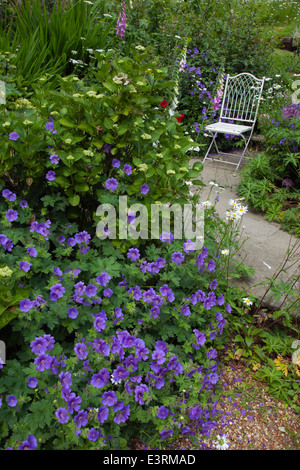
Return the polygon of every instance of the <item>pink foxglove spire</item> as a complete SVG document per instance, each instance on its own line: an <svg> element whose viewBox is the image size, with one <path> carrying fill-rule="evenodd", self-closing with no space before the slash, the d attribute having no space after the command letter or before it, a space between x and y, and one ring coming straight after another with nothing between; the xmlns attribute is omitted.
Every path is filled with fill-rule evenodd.
<svg viewBox="0 0 300 470"><path fill-rule="evenodd" d="M119 15L119 17L117 21L116 30L116 34L123 38L125 34L126 26L126 2L122 2L122 10Z"/></svg>

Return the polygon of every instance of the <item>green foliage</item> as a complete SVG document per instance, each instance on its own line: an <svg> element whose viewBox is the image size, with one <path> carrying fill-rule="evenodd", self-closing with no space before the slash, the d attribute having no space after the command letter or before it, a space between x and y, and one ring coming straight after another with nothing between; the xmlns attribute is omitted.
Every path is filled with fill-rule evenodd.
<svg viewBox="0 0 300 470"><path fill-rule="evenodd" d="M60 91L49 90L41 85L34 85L34 94L29 101L22 98L13 102L9 101L1 122L0 131L3 137L1 150L2 160L2 174L8 182L11 173L25 189L24 196L37 202L46 194L49 183L44 179L47 172L55 170L55 181L50 183L53 188L61 187L61 193L66 195L71 206L80 208L83 201L90 207L89 219L105 191L102 184L115 173L122 181L116 194L137 194L143 184L149 183L152 196L144 198L148 206L152 202L178 202L178 196L188 195L188 189L182 177L187 180L198 177L202 166L189 170L189 159L186 152L192 144L189 137L184 136L175 117L170 118L160 105L170 81L166 80L165 71L149 65L147 52L141 53L138 48L133 59L127 58L117 59L112 52L96 53L97 61L92 71L93 75L81 81L77 76L62 77ZM114 159L131 166L134 173L134 181L121 170L116 170L111 166ZM50 154L59 156L60 165L52 164L49 158ZM13 131L20 135L16 141L10 140L8 135ZM41 177L46 183L40 183Z"/></svg>
<svg viewBox="0 0 300 470"><path fill-rule="evenodd" d="M68 219L57 216L65 207L61 204L52 223L48 220L46 232L41 231L39 225L26 223L32 216L32 208L24 207L19 213L18 222L7 223L6 210L2 201L3 215L1 229L14 244L13 250L3 252L1 260L7 268L0 274L7 280L6 287L13 287L23 282L23 298L32 299L31 308L25 310L18 298L14 297L17 318L9 326L13 334L21 337L17 349L11 350L1 377L1 389L4 396L17 395L19 410L15 415L5 403L1 409L1 415L9 425L10 433L5 426L0 437L9 445L15 446L23 440L22 436L33 433L39 438L42 448L78 449L91 447L86 437L88 430L84 429L81 436L76 436L76 425L71 418L62 428L57 422L55 411L65 406L58 374L69 370L73 378L72 391L81 397L82 411L91 407L89 425L101 431L102 435L114 437L113 444L103 442L106 449L117 445L119 435L126 429L126 440L121 445L128 447L129 440L138 433L147 434L159 445L158 436L168 425L176 437L178 432L171 416L163 423L157 416L157 409L163 405L176 414L184 416L182 424L189 424L187 408L196 406L199 400L209 410L209 400L212 396L209 378L216 362L206 356L206 351L222 346L221 336L225 320L225 300L222 295L222 285L210 289L210 283L217 275L216 268L206 269L211 256L202 250L203 259L195 264L195 253L186 251L182 264L172 263L171 254L184 249L182 239L171 243L149 244L136 262L111 245L109 240L100 241L95 237L89 237L87 232L78 233L76 225L68 226ZM98 390L90 384L87 376L104 368L112 374L124 358L116 352L99 354L95 343L101 340L112 348L122 331L132 339L138 337L143 351L143 360L133 362L132 369L127 366L133 382L111 388L109 384L100 392L115 390L119 400L130 406L130 428L117 421L116 414L111 411L105 424L100 426L96 408L101 406ZM37 368L37 360L29 349L36 338L48 334L56 341L50 349L54 367ZM160 378L157 370L150 367L160 341L164 341L167 349L163 355L170 366L162 377L161 387L155 382ZM82 363L74 352L74 347L84 339L89 347L89 368L82 370ZM135 396L134 376L141 376L147 385L147 393L142 399ZM97 292L90 296L87 291L79 298L77 290L80 284L96 287ZM211 307L196 301L196 292L205 297L204 291L213 299ZM58 241L61 233L72 235L77 242L73 247L64 240ZM158 310L150 306L145 294L155 294L159 304ZM105 312L105 328L96 328L97 314ZM197 335L201 331L206 335L205 347L197 346ZM26 386L28 377L38 378L38 386L32 389ZM53 286L63 286L63 294L55 298L52 291ZM20 201L13 198L5 203L11 208L16 208ZM189 399L183 407L180 403L185 390L189 392ZM20 261L30 262L30 269L24 272L20 267ZM173 297L166 298L162 290L167 284ZM138 357L138 344L132 350L128 359ZM47 208L51 207L51 197L43 197L43 203ZM36 247L37 256L29 255L27 246ZM159 259L165 261L160 269L152 271ZM142 297L134 295L137 285L141 286ZM97 278L104 273L110 277L104 282ZM69 314L71 308L76 308L77 314L74 318ZM116 314L117 307L123 312L122 317ZM63 355L65 367L60 363ZM79 241L84 233L85 241ZM109 296L106 288L112 289Z"/></svg>
<svg viewBox="0 0 300 470"><path fill-rule="evenodd" d="M21 77L23 82L30 84L38 79L46 73L53 75L54 84L56 73L68 74L73 72L76 65L84 68L90 60L88 49L100 49L108 45L112 20L102 16L106 11L105 3L101 0L96 0L92 6L82 0L66 2L62 0L57 0L50 11L46 8L46 3L38 0L25 0L16 9L13 16L6 15L3 27L0 31L0 50L13 53L11 57L11 63L16 66L16 72Z"/></svg>
<svg viewBox="0 0 300 470"><path fill-rule="evenodd" d="M259 126L266 139L265 150L249 161L242 171L242 179L238 189L239 193L243 197L256 208L264 211L268 220L281 223L283 228L298 236L300 232L299 194L300 186L299 174L300 168L300 155L299 151L300 141L299 105L286 105L277 107L266 106L259 118Z"/></svg>

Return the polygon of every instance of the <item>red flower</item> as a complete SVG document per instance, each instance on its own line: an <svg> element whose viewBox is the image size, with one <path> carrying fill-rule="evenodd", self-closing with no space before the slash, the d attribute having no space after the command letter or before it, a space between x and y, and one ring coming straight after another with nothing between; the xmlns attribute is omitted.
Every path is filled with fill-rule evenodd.
<svg viewBox="0 0 300 470"><path fill-rule="evenodd" d="M179 123L180 123L184 116L183 112L182 114L181 112L179 117L178 115L176 118L178 122Z"/></svg>
<svg viewBox="0 0 300 470"><path fill-rule="evenodd" d="M167 106L167 101L165 100L163 100L160 104L161 107L164 108Z"/></svg>

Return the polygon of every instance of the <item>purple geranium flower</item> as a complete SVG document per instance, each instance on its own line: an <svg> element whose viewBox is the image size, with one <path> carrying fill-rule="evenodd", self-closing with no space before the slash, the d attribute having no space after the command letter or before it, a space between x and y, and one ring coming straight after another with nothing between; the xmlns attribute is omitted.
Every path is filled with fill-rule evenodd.
<svg viewBox="0 0 300 470"><path fill-rule="evenodd" d="M49 181L54 181L56 177L55 174L55 172L51 170L52 171L48 171L46 175L46 179Z"/></svg>
<svg viewBox="0 0 300 470"><path fill-rule="evenodd" d="M217 373L211 373L208 378L209 382L212 384L216 384L218 382L219 378Z"/></svg>
<svg viewBox="0 0 300 470"><path fill-rule="evenodd" d="M51 154L49 158L52 164L58 164L60 160L60 157L58 155L54 154Z"/></svg>
<svg viewBox="0 0 300 470"><path fill-rule="evenodd" d="M172 262L177 264L177 265L181 264L184 260L184 257L181 252L176 252L172 254L171 259Z"/></svg>
<svg viewBox="0 0 300 470"><path fill-rule="evenodd" d="M74 392L73 392L69 394L67 404L68 410L70 414L73 414L73 411L79 411L80 408L81 398L80 396L76 396Z"/></svg>
<svg viewBox="0 0 300 470"><path fill-rule="evenodd" d="M121 411L117 413L114 419L114 422L118 424L119 424L122 422L124 422L129 418L130 414L130 407L131 406L127 405L123 407Z"/></svg>
<svg viewBox="0 0 300 470"><path fill-rule="evenodd" d="M98 432L95 428L91 428L88 433L87 438L88 440L92 441L96 441L99 437L99 430Z"/></svg>
<svg viewBox="0 0 300 470"><path fill-rule="evenodd" d="M65 291L65 289L62 285L61 283L57 283L50 287L50 299L53 301L55 301L62 297Z"/></svg>
<svg viewBox="0 0 300 470"><path fill-rule="evenodd" d="M58 419L59 423L64 423L68 422L69 418L69 414L66 408L60 407L55 413L55 414Z"/></svg>
<svg viewBox="0 0 300 470"><path fill-rule="evenodd" d="M85 291L86 287L83 282L84 281L80 281L74 285L74 291L75 295L79 295L78 296L82 295Z"/></svg>
<svg viewBox="0 0 300 470"><path fill-rule="evenodd" d="M116 159L113 159L112 162L112 166L116 168L119 168L120 166L120 160Z"/></svg>
<svg viewBox="0 0 300 470"><path fill-rule="evenodd" d="M107 319L106 315L104 311L100 312L101 313L96 314L95 319L93 324L96 330L99 332L103 331L106 327L106 319Z"/></svg>
<svg viewBox="0 0 300 470"><path fill-rule="evenodd" d="M44 353L40 353L38 357L35 358L34 363L36 366L36 370L43 372L43 371L51 368L52 362L52 357L49 355Z"/></svg>
<svg viewBox="0 0 300 470"><path fill-rule="evenodd" d="M110 374L108 370L105 368L103 368L97 373L93 375L90 382L93 387L98 388L102 388L108 384L110 378Z"/></svg>
<svg viewBox="0 0 300 470"><path fill-rule="evenodd" d="M123 319L123 315L122 310L120 307L116 307L114 310L115 316L120 319Z"/></svg>
<svg viewBox="0 0 300 470"><path fill-rule="evenodd" d="M70 308L68 310L68 317L72 319L73 319L77 318L78 314L78 310L74 307Z"/></svg>
<svg viewBox="0 0 300 470"><path fill-rule="evenodd" d="M105 406L101 406L99 409L97 416L97 420L98 418L99 420L102 425L107 419L109 414L109 409Z"/></svg>
<svg viewBox="0 0 300 470"><path fill-rule="evenodd" d="M105 186L106 188L112 191L116 190L118 186L118 183L115 178L110 178L106 181Z"/></svg>
<svg viewBox="0 0 300 470"><path fill-rule="evenodd" d="M87 348L85 344L83 343L76 343L74 350L78 358L78 359L82 360L86 359L86 358L88 354Z"/></svg>
<svg viewBox="0 0 300 470"><path fill-rule="evenodd" d="M86 285L85 293L87 297L92 297L96 296L97 292L97 287L91 284L90 283L87 287Z"/></svg>
<svg viewBox="0 0 300 470"><path fill-rule="evenodd" d="M109 281L110 281L111 277L106 271L102 271L100 275L96 277L96 282L102 285L102 286L106 286Z"/></svg>
<svg viewBox="0 0 300 470"><path fill-rule="evenodd" d="M52 122L47 122L45 127L46 127L47 130L53 130L54 126L54 123Z"/></svg>
<svg viewBox="0 0 300 470"><path fill-rule="evenodd" d="M102 396L102 401L103 405L112 406L113 406L113 404L117 402L117 397L115 392L111 391L106 391L108 392L104 392Z"/></svg>
<svg viewBox="0 0 300 470"><path fill-rule="evenodd" d="M28 387L31 388L36 388L37 384L38 386L38 382L37 378L33 377L29 377L27 383Z"/></svg>
<svg viewBox="0 0 300 470"><path fill-rule="evenodd" d="M127 253L127 258L132 259L130 260L135 261L140 258L140 254L138 249L136 248L130 248Z"/></svg>
<svg viewBox="0 0 300 470"><path fill-rule="evenodd" d="M132 174L132 169L131 165L127 164L125 164L124 167L124 172L128 175Z"/></svg>
<svg viewBox="0 0 300 470"><path fill-rule="evenodd" d="M72 247L76 245L76 241L73 237L69 237L71 238L68 238L68 245Z"/></svg>
<svg viewBox="0 0 300 470"><path fill-rule="evenodd" d="M184 305L182 308L181 312L183 315L184 316L190 316L191 314L191 313L190 309L188 305Z"/></svg>
<svg viewBox="0 0 300 470"><path fill-rule="evenodd" d="M6 214L7 219L11 222L18 219L18 215L17 211L16 211L12 209L10 209Z"/></svg>
<svg viewBox="0 0 300 470"><path fill-rule="evenodd" d="M15 132L13 132L9 134L9 139L15 141L19 138L19 135Z"/></svg>
<svg viewBox="0 0 300 470"><path fill-rule="evenodd" d="M166 419L168 415L169 411L165 406L160 406L158 410L157 411L157 417L161 419Z"/></svg>
<svg viewBox="0 0 300 470"><path fill-rule="evenodd" d="M210 260L208 263L207 268L210 272L214 272L215 268L215 264L214 260Z"/></svg>
<svg viewBox="0 0 300 470"><path fill-rule="evenodd" d="M19 264L19 269L25 271L23 272L28 272L30 269L32 265L33 264L26 262L28 261L21 261Z"/></svg>
<svg viewBox="0 0 300 470"><path fill-rule="evenodd" d="M65 371L67 372L62 372L59 374L60 382L63 387L71 386L72 384L72 377L70 373L71 372Z"/></svg>
<svg viewBox="0 0 300 470"><path fill-rule="evenodd" d="M193 331L196 337L198 345L202 346L202 344L203 346L206 340L206 336L205 333L200 333L199 330L195 329Z"/></svg>
<svg viewBox="0 0 300 470"><path fill-rule="evenodd" d="M149 186L147 184L143 184L140 189L141 193L145 195L146 194L149 192Z"/></svg>
<svg viewBox="0 0 300 470"><path fill-rule="evenodd" d="M17 396L8 396L7 398L7 402L8 406L13 407L15 407L17 405L18 401L16 397Z"/></svg>
<svg viewBox="0 0 300 470"><path fill-rule="evenodd" d="M144 396L148 391L149 390L147 386L143 384L139 385L138 385L135 390L135 401L142 405L145 403L144 400Z"/></svg>
<svg viewBox="0 0 300 470"><path fill-rule="evenodd" d="M21 300L19 305L19 309L24 312L28 312L30 309L34 307L34 302L29 299L25 299Z"/></svg>
<svg viewBox="0 0 300 470"><path fill-rule="evenodd" d="M32 246L27 248L27 253L32 257L36 257L37 255L37 250L33 247Z"/></svg>
<svg viewBox="0 0 300 470"><path fill-rule="evenodd" d="M74 419L75 424L76 422L77 428L84 427L88 422L88 412L83 410L80 410L76 416L75 415Z"/></svg>
<svg viewBox="0 0 300 470"><path fill-rule="evenodd" d="M172 243L173 239L173 235L170 231L170 233L166 232L162 232L159 237L159 239L163 242L165 242Z"/></svg>
<svg viewBox="0 0 300 470"><path fill-rule="evenodd" d="M189 240L183 244L184 250L187 253L193 251L195 251L195 242L194 242L190 240Z"/></svg>
<svg viewBox="0 0 300 470"><path fill-rule="evenodd" d="M30 343L30 347L32 351L34 354L38 354L43 353L47 351L47 342L46 338L42 337L38 337Z"/></svg>
<svg viewBox="0 0 300 470"><path fill-rule="evenodd" d="M112 289L108 288L106 288L105 290L104 288L103 295L105 297L110 297L114 294L113 293Z"/></svg>
<svg viewBox="0 0 300 470"><path fill-rule="evenodd" d="M171 436L172 436L173 432L173 430L164 430L160 432L161 439L168 438Z"/></svg>
<svg viewBox="0 0 300 470"><path fill-rule="evenodd" d="M16 197L16 194L11 192L12 191L7 190L3 190L2 195L8 199L8 201L12 202L15 201Z"/></svg>
<svg viewBox="0 0 300 470"><path fill-rule="evenodd" d="M37 439L32 435L33 434L29 435L27 439L24 441L22 443L18 448L18 450L34 450L37 446Z"/></svg>

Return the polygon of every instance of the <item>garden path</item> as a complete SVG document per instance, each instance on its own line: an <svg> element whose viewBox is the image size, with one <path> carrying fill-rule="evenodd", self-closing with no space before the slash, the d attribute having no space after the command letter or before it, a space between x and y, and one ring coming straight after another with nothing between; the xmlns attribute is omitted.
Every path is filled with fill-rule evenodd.
<svg viewBox="0 0 300 470"><path fill-rule="evenodd" d="M285 257L288 248L298 241L297 257L299 261L287 269L287 272L279 276L286 281L293 274L299 273L300 260L299 239L282 230L280 224L268 221L263 214L253 209L248 208L248 212L244 215L242 224L244 228L241 233L241 240L246 240L238 256L255 269L255 275L250 279L238 280L238 285L247 289L247 296L253 295L258 298L262 298L266 290L266 286L257 285L265 280L265 278L271 278L275 273ZM207 185L201 192L200 197L201 202L206 201L211 190L210 199L212 203L216 196L215 186L211 192L212 186L208 183L213 181L223 188L219 195L220 199L216 206L217 211L220 217L224 217L226 212L229 208L228 204L229 200L238 198L237 189L240 179L240 171L234 172L235 167L227 163L219 162L215 162L210 160L205 162L201 176L201 180ZM266 300L265 305L273 308L279 305L271 298ZM203 161L200 159L191 159L191 166L196 161ZM297 315L300 316L300 305ZM290 261L287 266L292 263Z"/></svg>

